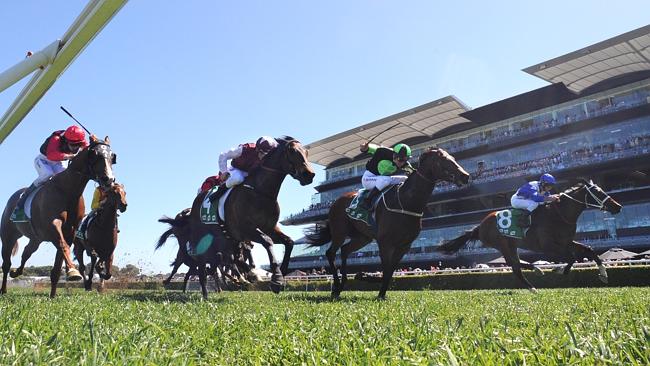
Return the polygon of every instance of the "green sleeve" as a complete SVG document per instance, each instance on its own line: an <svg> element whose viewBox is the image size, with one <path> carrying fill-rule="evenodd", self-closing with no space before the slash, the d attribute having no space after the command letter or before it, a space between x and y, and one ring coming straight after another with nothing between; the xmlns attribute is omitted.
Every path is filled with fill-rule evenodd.
<svg viewBox="0 0 650 366"><path fill-rule="evenodd" d="M392 161L388 160L381 160L378 164L377 169L380 174L380 175L385 176L393 174L397 169L396 168Z"/></svg>
<svg viewBox="0 0 650 366"><path fill-rule="evenodd" d="M376 151L380 146L371 143L371 144L368 145L368 153L373 154L376 152Z"/></svg>

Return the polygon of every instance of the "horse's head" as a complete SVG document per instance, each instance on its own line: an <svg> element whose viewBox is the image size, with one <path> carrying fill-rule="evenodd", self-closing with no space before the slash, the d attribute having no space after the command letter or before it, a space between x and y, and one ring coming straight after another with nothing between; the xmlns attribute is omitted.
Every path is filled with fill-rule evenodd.
<svg viewBox="0 0 650 366"><path fill-rule="evenodd" d="M604 190L591 180L580 179L577 184L561 193L560 195L578 203L584 204L585 208L590 207L597 208L601 210L609 212L613 214L618 214L621 210L622 206L604 191Z"/></svg>
<svg viewBox="0 0 650 366"><path fill-rule="evenodd" d="M418 172L426 178L434 182L440 180L446 181L461 186L469 182L470 175L456 161L454 157L449 154L444 150L440 148L428 148L419 158Z"/></svg>
<svg viewBox="0 0 650 366"><path fill-rule="evenodd" d="M108 136L103 140L91 141L89 147L79 153L76 157L71 160L71 168L86 175L98 183L101 187L110 188L111 184L116 180L113 174L112 165L117 163L116 154L112 152Z"/></svg>
<svg viewBox="0 0 650 366"><path fill-rule="evenodd" d="M290 137L278 138L279 146L266 156L263 163L265 167L273 169L274 168L278 169L284 173L288 174L298 181L304 186L312 183L315 173L308 159L308 151L302 146L300 142Z"/></svg>
<svg viewBox="0 0 650 366"><path fill-rule="evenodd" d="M125 212L127 208L126 193L124 189L124 185L115 183L113 183L109 189L107 193L107 198L121 213Z"/></svg>

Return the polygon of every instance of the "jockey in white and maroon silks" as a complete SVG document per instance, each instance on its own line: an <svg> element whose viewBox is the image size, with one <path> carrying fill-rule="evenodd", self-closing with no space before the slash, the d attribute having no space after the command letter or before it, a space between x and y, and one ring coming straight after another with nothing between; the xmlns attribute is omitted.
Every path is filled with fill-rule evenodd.
<svg viewBox="0 0 650 366"><path fill-rule="evenodd" d="M17 219L25 219L23 207L26 200L31 192L55 175L65 170L63 165L63 161L69 160L75 157L81 149L88 148L89 144L85 139L85 134L82 128L74 125L64 130L55 131L49 136L46 139L40 148L40 154L34 159L34 164L38 174L38 178L25 190L20 198L12 215L12 220Z"/></svg>
<svg viewBox="0 0 650 366"><path fill-rule="evenodd" d="M217 192L210 197L210 201L218 200L227 189L242 183L247 176L250 170L258 166L265 155L278 146L277 142L274 138L266 136L262 136L254 143L245 143L220 154L219 159L219 175L225 184L220 186ZM231 159L230 166L226 163Z"/></svg>

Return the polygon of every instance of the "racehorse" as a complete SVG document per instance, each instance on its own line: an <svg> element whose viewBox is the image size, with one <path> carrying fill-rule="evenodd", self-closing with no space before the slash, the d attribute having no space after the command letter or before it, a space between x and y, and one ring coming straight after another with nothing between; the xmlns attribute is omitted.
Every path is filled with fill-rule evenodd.
<svg viewBox="0 0 650 366"><path fill-rule="evenodd" d="M277 226L280 212L277 197L282 183L288 174L304 186L312 182L315 174L307 158L308 153L299 141L287 136L278 139L278 146L265 156L259 166L253 170L243 183L234 187L225 201L224 209L228 234L232 239L230 244L249 241L261 243L267 251L272 275L270 286L275 293L280 292L284 285L283 273L287 273L290 257L294 243L292 239L281 231ZM195 198L190 215L190 242L194 246L209 235L215 238L224 237L218 225L207 225L201 222L200 209L207 192L203 192ZM282 265L279 266L274 256L272 248L274 241L286 245ZM207 298L207 290L205 286L205 265L201 263L206 260L196 257L199 264L199 278L204 298ZM168 222L174 226L174 222Z"/></svg>
<svg viewBox="0 0 650 366"><path fill-rule="evenodd" d="M118 211L124 213L127 208L126 193L122 184L112 184L111 188L107 190L105 202L99 207L93 219L88 224L83 239L75 235L74 244L74 253L79 263L79 267L84 279L84 286L87 291L91 290L93 274L95 269L103 281L112 278L111 269L113 261L114 251L117 245L118 229L117 223ZM85 264L83 258L84 249L91 258L90 272L86 278Z"/></svg>
<svg viewBox="0 0 650 366"><path fill-rule="evenodd" d="M85 187L89 180L94 180L104 187L109 187L114 181L112 166L116 161L116 155L111 151L108 137L103 141L91 141L89 147L79 152L70 162L67 169L51 178L34 195L31 205L31 221L15 223L10 220L11 214L24 188L17 191L10 197L4 210L0 224L0 238L2 242L3 278L0 294L7 293L7 277L10 271L11 263L11 256L15 254L18 248L18 239L23 236L30 238L28 246L37 248L40 243L44 241L52 242L57 250L50 276L51 280L51 288L50 297L54 297L56 293L56 287L64 260L67 267L67 280L81 280L82 276L76 268L72 260L69 243L73 242L74 232L85 209L82 196Z"/></svg>
<svg viewBox="0 0 650 366"><path fill-rule="evenodd" d="M561 270L564 275L568 274L575 261L584 258L595 261L599 268L599 278L607 284L607 272L600 259L589 246L580 243L574 240L576 232L578 218L587 207L597 208L615 214L619 213L623 207L592 181L581 180L560 194L560 200L537 208L532 214L532 224L523 240L504 236L497 229L497 212L492 212L483 219L480 224L456 238L440 245L436 250L452 253L461 249L467 242L479 240L484 246L495 248L501 252L516 277L532 292L537 292L522 273L521 268L534 270L539 274L544 274L532 264L521 263L517 251L517 247L539 252L561 256L568 264Z"/></svg>
<svg viewBox="0 0 650 366"><path fill-rule="evenodd" d="M358 192L347 192L332 204L325 225L318 225L305 231L307 241L313 246L321 246L331 241L331 244L326 253L333 278L332 297L338 298L344 287L347 277L347 259L351 253L365 246L375 238L379 247L382 269L382 279L367 278L367 280L377 280L382 282L378 297L384 299L395 268L421 231L421 219L428 200L437 182L446 181L460 186L469 182L470 175L459 165L453 157L441 148L429 148L420 156L417 170L402 184L391 187L383 193L375 210L377 233L364 223L350 218L345 211ZM340 280L335 262L336 253L341 247L341 278ZM350 241L343 244L348 236Z"/></svg>
<svg viewBox="0 0 650 366"><path fill-rule="evenodd" d="M184 264L189 268L184 279L184 292L186 292L188 281L191 275L198 275L198 263L188 253L186 245L189 240L189 214L191 210L188 208L183 210L173 219L165 217L159 219L159 222L168 223L171 219L174 224L160 236L155 247L156 250L162 247L168 238L172 235L176 237L179 245L176 257L172 264L173 268L168 278L163 281L163 284L168 285L180 266ZM229 278L237 287L244 281L241 275L240 268L247 273L248 267L243 261L239 261L234 255L229 253L230 247L225 246L221 248L226 252L221 252L217 254L217 260L215 260L208 274L212 274L215 279L215 286L218 292L222 289L219 283L219 274L217 270L222 274L221 278L226 286L225 277ZM228 267L234 275L228 274L224 267Z"/></svg>

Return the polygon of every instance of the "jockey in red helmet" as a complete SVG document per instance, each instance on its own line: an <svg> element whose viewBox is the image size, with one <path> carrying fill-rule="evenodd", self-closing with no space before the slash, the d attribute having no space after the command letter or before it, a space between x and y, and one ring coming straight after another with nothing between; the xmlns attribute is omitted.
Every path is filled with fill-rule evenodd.
<svg viewBox="0 0 650 366"><path fill-rule="evenodd" d="M39 177L24 191L17 204L11 219L15 221L26 221L25 214L23 208L25 201L31 192L55 175L65 170L63 165L63 161L69 160L76 156L80 150L86 148L89 144L86 140L85 132L81 127L74 125L64 130L59 130L54 132L46 138L40 149L40 154L35 158L34 163Z"/></svg>
<svg viewBox="0 0 650 366"><path fill-rule="evenodd" d="M266 136L262 136L254 143L245 143L220 154L219 159L219 175L225 183L225 189L222 184L218 191L210 197L211 202L216 200L228 189L243 182L250 170L258 166L266 155L278 146L278 142L274 138ZM227 164L230 159L230 166Z"/></svg>

